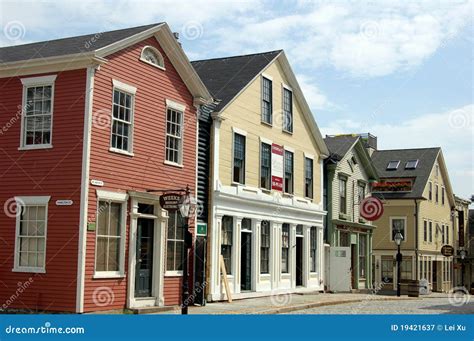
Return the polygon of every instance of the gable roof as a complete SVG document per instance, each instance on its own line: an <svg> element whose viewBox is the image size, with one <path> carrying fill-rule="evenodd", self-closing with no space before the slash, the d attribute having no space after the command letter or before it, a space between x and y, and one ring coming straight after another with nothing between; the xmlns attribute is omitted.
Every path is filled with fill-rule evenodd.
<svg viewBox="0 0 474 341"><path fill-rule="evenodd" d="M229 103L265 68L283 51L281 50L245 55L194 61L191 62L196 71L215 99L220 100L214 111L220 111Z"/></svg>
<svg viewBox="0 0 474 341"><path fill-rule="evenodd" d="M154 27L162 25L164 23L158 23L149 25L98 33L84 35L59 39L0 48L0 62L5 63L44 58L63 56L81 53L86 53L94 51Z"/></svg>
<svg viewBox="0 0 474 341"><path fill-rule="evenodd" d="M438 146L434 148L406 149L390 150L376 150L372 155L372 161L376 168L378 173L381 178L414 178L413 186L411 192L390 193L383 193L383 197L387 199L408 199L423 198L423 192L437 158L441 150ZM419 160L416 169L405 169L405 165L410 160ZM400 161L399 167L395 170L387 170L387 166L390 161Z"/></svg>
<svg viewBox="0 0 474 341"><path fill-rule="evenodd" d="M7 77L80 69L107 63L106 57L150 37L155 37L159 42L162 48L198 104L212 102L212 97L192 66L182 48L166 23L159 23L149 25L73 37L22 45L0 48L0 70L2 77Z"/></svg>
<svg viewBox="0 0 474 341"><path fill-rule="evenodd" d="M215 109L216 114L222 112L231 103L251 84L253 80L268 68L274 61L278 59L289 84L292 87L294 96L301 107L304 118L314 140L320 151L321 158L325 158L329 156L329 152L312 113L308 105L300 87L283 50L277 50L268 52L238 56L195 61L192 64L218 103Z"/></svg>

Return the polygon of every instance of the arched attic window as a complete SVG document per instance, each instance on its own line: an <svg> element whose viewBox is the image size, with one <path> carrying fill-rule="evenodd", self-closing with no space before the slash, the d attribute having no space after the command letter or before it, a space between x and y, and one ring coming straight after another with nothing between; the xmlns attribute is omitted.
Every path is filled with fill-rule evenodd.
<svg viewBox="0 0 474 341"><path fill-rule="evenodd" d="M165 69L164 65L164 61L163 57L159 51L155 48L151 46L145 46L142 50L140 60L152 65L161 69Z"/></svg>

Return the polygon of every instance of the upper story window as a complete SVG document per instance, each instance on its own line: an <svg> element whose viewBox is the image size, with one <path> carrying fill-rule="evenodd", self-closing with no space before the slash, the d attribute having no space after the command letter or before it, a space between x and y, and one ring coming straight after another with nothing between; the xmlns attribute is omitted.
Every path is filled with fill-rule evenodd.
<svg viewBox="0 0 474 341"><path fill-rule="evenodd" d="M166 133L166 161L179 165L182 164L183 144L182 139L183 135L183 113L168 106L167 110Z"/></svg>
<svg viewBox="0 0 474 341"><path fill-rule="evenodd" d="M43 197L15 197L17 204L16 241L15 239L14 271L45 273L46 233L48 216L47 211L50 198L48 195Z"/></svg>
<svg viewBox="0 0 474 341"><path fill-rule="evenodd" d="M284 192L286 193L293 194L293 177L294 159L294 155L291 151L285 150L284 155L284 169L285 173L284 178Z"/></svg>
<svg viewBox="0 0 474 341"><path fill-rule="evenodd" d="M261 143L261 158L260 163L261 167L260 174L260 186L265 189L270 190L271 188L271 145L266 143Z"/></svg>
<svg viewBox="0 0 474 341"><path fill-rule="evenodd" d="M435 167L435 176L438 177L439 175L439 164L436 164Z"/></svg>
<svg viewBox="0 0 474 341"><path fill-rule="evenodd" d="M391 240L394 241L394 236L395 238L396 233L400 232L402 236L402 240L406 240L406 218L404 217L390 217L391 235Z"/></svg>
<svg viewBox="0 0 474 341"><path fill-rule="evenodd" d="M54 92L54 83L57 75L48 76L25 78L21 79L23 86L23 100L21 140L20 148L24 149L47 148L51 147L52 139L52 126L53 114Z"/></svg>
<svg viewBox="0 0 474 341"><path fill-rule="evenodd" d="M359 183L358 186L358 199L359 205L365 197L365 188L366 188L365 184L361 183Z"/></svg>
<svg viewBox="0 0 474 341"><path fill-rule="evenodd" d="M400 163L400 161L398 160L394 160L389 162L386 169L389 170L396 170L398 167Z"/></svg>
<svg viewBox="0 0 474 341"><path fill-rule="evenodd" d="M442 187L441 194L441 201L442 205L445 205L445 189L446 188Z"/></svg>
<svg viewBox="0 0 474 341"><path fill-rule="evenodd" d="M347 179L345 178L339 178L339 201L340 213L345 214L347 213L347 193L346 195L347 187Z"/></svg>
<svg viewBox="0 0 474 341"><path fill-rule="evenodd" d="M313 159L306 157L305 158L305 197L309 198L313 198Z"/></svg>
<svg viewBox="0 0 474 341"><path fill-rule="evenodd" d="M122 152L127 154L132 153L133 116L134 114L134 97L136 92L136 88L115 80L113 80L114 89L113 92L112 126L111 139L111 151Z"/></svg>
<svg viewBox="0 0 474 341"><path fill-rule="evenodd" d="M245 184L245 165L246 143L246 136L242 135L238 133L234 133L233 164L233 181L240 184Z"/></svg>
<svg viewBox="0 0 474 341"><path fill-rule="evenodd" d="M437 183L435 186L435 202L438 203L439 201L439 188Z"/></svg>
<svg viewBox="0 0 474 341"><path fill-rule="evenodd" d="M428 198L431 202L432 198L432 188L433 190L432 182L429 182L429 186L428 184L429 188Z"/></svg>
<svg viewBox="0 0 474 341"><path fill-rule="evenodd" d="M293 132L293 98L292 91L284 86L283 91L283 131L285 131L291 133Z"/></svg>
<svg viewBox="0 0 474 341"><path fill-rule="evenodd" d="M266 77L262 77L262 122L269 124L272 124L272 81Z"/></svg>
<svg viewBox="0 0 474 341"><path fill-rule="evenodd" d="M151 46L145 46L142 51L140 59L141 60L147 63L159 68L164 69L164 61L163 57L159 51L155 48Z"/></svg>

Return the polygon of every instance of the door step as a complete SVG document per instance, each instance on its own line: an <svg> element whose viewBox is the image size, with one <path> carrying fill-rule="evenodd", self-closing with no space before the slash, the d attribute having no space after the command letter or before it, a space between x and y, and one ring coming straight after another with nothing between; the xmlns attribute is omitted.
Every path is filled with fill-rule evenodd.
<svg viewBox="0 0 474 341"><path fill-rule="evenodd" d="M180 308L178 307L180 306L153 306L149 307L144 307L129 309L133 314L149 314L161 312L174 311Z"/></svg>

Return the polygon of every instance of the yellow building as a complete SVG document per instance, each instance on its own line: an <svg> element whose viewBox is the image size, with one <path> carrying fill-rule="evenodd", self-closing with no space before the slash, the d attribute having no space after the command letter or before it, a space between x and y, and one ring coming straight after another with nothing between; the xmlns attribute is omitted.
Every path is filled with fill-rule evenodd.
<svg viewBox="0 0 474 341"><path fill-rule="evenodd" d="M472 201L455 196L454 234L458 237L453 246L455 250L454 279L454 287L460 287L464 286L469 290L472 280L472 273L471 266L472 255L469 251L469 206Z"/></svg>
<svg viewBox="0 0 474 341"><path fill-rule="evenodd" d="M208 301L225 299L225 290L221 279L220 256L223 257L232 298L241 298L274 293L313 290L323 290L323 223L322 184L323 159L328 156L328 151L311 112L283 50L265 53L193 62L193 65L205 84L219 101L214 107L201 114L201 128L211 121L207 130L203 127L200 132L201 149L209 142L210 149L207 155L202 149L203 161L197 166L201 176L209 172L209 194L200 192L200 198L205 201L208 212L200 221L209 225L207 256ZM210 160L210 167L206 170L207 156Z"/></svg>
<svg viewBox="0 0 474 341"><path fill-rule="evenodd" d="M401 281L415 279L426 279L430 284L430 290L448 292L453 287L453 256L447 257L441 254L441 248L445 245L454 245L457 238L454 232L453 221L454 197L442 152L440 148L419 149L387 150L375 151L371 156L380 178L380 183L374 184L373 191L374 195L378 196L384 202L384 215L373 223L378 226L374 233L373 250L374 248L375 280L379 282L392 283L395 289L397 281L395 256L397 252L397 248L394 238L396 232L400 231L404 238L401 244L401 252L403 256L401 267Z"/></svg>

